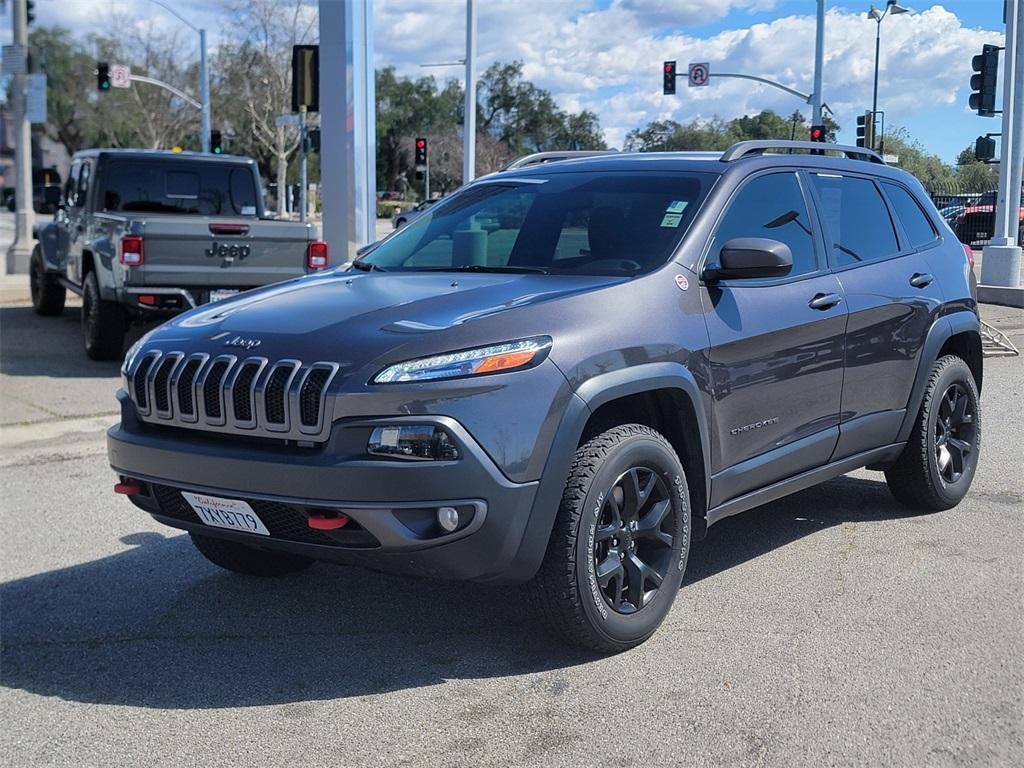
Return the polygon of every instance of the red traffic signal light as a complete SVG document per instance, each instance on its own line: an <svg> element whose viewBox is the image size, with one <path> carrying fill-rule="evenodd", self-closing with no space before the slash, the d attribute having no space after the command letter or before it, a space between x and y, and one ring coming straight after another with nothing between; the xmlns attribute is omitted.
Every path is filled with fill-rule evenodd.
<svg viewBox="0 0 1024 768"><path fill-rule="evenodd" d="M816 142L826 142L826 129L824 125L813 125L810 129L810 140Z"/></svg>
<svg viewBox="0 0 1024 768"><path fill-rule="evenodd" d="M428 147L427 138L420 137L415 139L415 166L426 166L428 161Z"/></svg>
<svg viewBox="0 0 1024 768"><path fill-rule="evenodd" d="M663 94L668 95L672 95L676 93L676 61L665 61L663 67Z"/></svg>

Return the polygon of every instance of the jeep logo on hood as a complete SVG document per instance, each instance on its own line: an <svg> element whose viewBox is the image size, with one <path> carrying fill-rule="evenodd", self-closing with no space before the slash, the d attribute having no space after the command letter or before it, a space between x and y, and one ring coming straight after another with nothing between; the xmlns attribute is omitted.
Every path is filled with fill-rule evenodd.
<svg viewBox="0 0 1024 768"><path fill-rule="evenodd" d="M228 347L243 348L247 350L250 350L262 344L261 340L257 338L248 338L236 336L225 341L224 346Z"/></svg>

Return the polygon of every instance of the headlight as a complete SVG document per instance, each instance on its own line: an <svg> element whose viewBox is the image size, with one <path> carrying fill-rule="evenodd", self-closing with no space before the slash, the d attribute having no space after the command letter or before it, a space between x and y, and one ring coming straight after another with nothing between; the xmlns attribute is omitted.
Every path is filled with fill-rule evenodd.
<svg viewBox="0 0 1024 768"><path fill-rule="evenodd" d="M374 377L373 382L377 384L424 381L458 378L521 369L541 362L552 344L549 337L537 337L463 351L433 356L400 363L388 367Z"/></svg>
<svg viewBox="0 0 1024 768"><path fill-rule="evenodd" d="M149 331L131 346L125 356L120 371L124 387L127 391L127 375L136 357L150 337L154 331Z"/></svg>

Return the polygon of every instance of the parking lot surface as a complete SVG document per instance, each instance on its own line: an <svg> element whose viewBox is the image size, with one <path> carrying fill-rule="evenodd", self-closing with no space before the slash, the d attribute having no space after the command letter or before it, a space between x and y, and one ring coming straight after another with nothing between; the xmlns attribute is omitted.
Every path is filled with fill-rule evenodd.
<svg viewBox="0 0 1024 768"><path fill-rule="evenodd" d="M1024 765L1024 476L1021 457L1023 362L1020 357L987 359L983 400L983 455L973 490L957 510L919 515L893 502L879 473L861 471L719 523L693 551L684 589L665 625L648 644L607 659L569 650L542 631L521 589L422 581L324 564L281 580L262 580L223 573L202 559L182 533L158 525L112 492L102 430L113 421L118 366L85 360L74 307L58 318L38 318L12 288L0 310L0 640L0 763L15 766L676 765ZM985 315L1024 347L1024 322L1019 311L985 307Z"/></svg>

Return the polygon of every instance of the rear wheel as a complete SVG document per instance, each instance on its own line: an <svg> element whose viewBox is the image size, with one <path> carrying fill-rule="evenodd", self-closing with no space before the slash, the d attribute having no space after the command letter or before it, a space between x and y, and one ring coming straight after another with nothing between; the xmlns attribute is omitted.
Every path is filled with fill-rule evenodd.
<svg viewBox="0 0 1024 768"><path fill-rule="evenodd" d="M82 325L86 354L93 360L115 360L122 356L126 325L123 311L119 303L102 300L95 269L86 274L83 287L82 304Z"/></svg>
<svg viewBox="0 0 1024 768"><path fill-rule="evenodd" d="M64 309L66 298L66 289L58 280L56 276L46 272L40 248L37 244L33 250L30 261L30 291L33 308L36 313L42 316L50 316L59 315Z"/></svg>
<svg viewBox="0 0 1024 768"><path fill-rule="evenodd" d="M615 427L592 439L577 451L542 567L531 585L534 600L554 630L573 643L598 652L618 652L635 646L649 639L667 615L681 584L689 551L691 528L685 473L671 445L662 435L645 426L633 424Z"/></svg>
<svg viewBox="0 0 1024 768"><path fill-rule="evenodd" d="M239 543L193 533L189 533L190 537L197 550L208 560L217 566L236 573L264 577L278 577L301 571L312 565L313 559L288 553L262 550Z"/></svg>
<svg viewBox="0 0 1024 768"><path fill-rule="evenodd" d="M979 395L973 376L967 364L960 357L946 356L936 362L929 377L921 407L911 436L901 455L885 475L890 491L897 500L913 508L937 511L953 508L963 499L970 487L978 462L981 434Z"/></svg>

